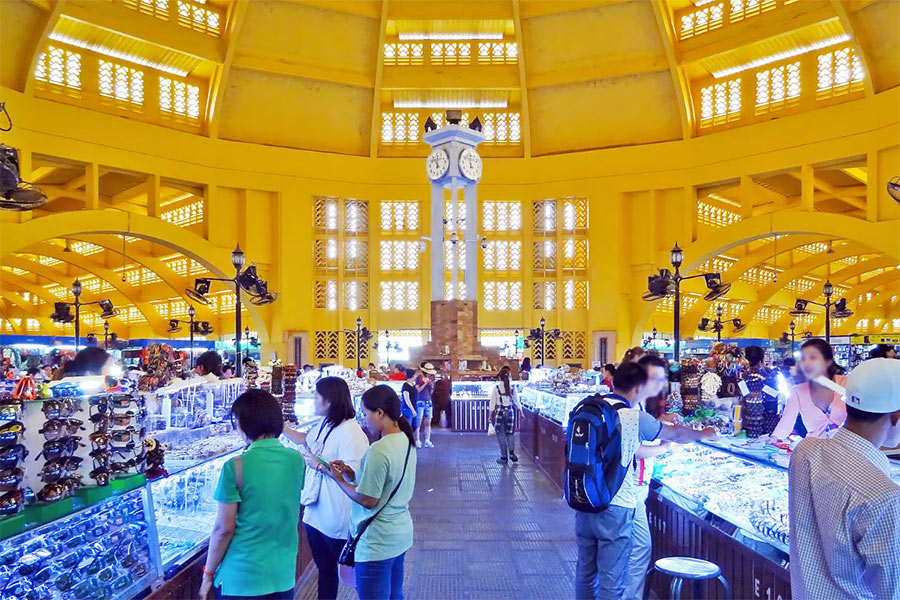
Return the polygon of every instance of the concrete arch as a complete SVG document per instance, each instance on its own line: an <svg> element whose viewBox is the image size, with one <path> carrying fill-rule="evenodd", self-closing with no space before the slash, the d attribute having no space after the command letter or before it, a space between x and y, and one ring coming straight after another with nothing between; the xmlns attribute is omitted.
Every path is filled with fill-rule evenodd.
<svg viewBox="0 0 900 600"><path fill-rule="evenodd" d="M771 260L776 250L780 253L793 250L811 243L827 241L833 238L817 235L797 235L770 242L754 250L737 261L723 276L723 281L735 283L751 269ZM709 307L706 303L698 302L685 313L681 328L682 336L689 336L698 322L706 313ZM705 293L705 287L696 289ZM699 286L702 284L698 281L694 285ZM755 315L755 311L751 313L746 313ZM749 324L750 320L744 319Z"/></svg>
<svg viewBox="0 0 900 600"><path fill-rule="evenodd" d="M746 306L739 317L745 322L749 323L755 316L758 310L767 303L775 295L781 291L791 282L814 270L832 262L860 254L860 247L856 244L850 244L839 249L833 254L819 254L800 261L790 268L779 274L778 281L769 283L758 291L757 299ZM867 269L857 272L855 268L852 275L842 274L847 268L834 273L830 279L833 283L841 283L862 273L889 266L891 262L888 258L880 257L853 265L853 267L868 265Z"/></svg>
<svg viewBox="0 0 900 600"><path fill-rule="evenodd" d="M122 234L152 241L163 246L179 252L203 265L216 277L232 277L234 270L230 262L230 251L219 248L195 233L152 217L113 210L85 210L57 213L22 223L0 223L0 261L12 253L22 251L33 244L53 238L61 238L91 234ZM268 326L258 307L248 303L245 306L262 342L269 342Z"/></svg>
<svg viewBox="0 0 900 600"><path fill-rule="evenodd" d="M202 277L202 275L192 276L181 278L161 260L137 248L133 248L126 245L126 258L131 260L137 264L147 268L154 272L174 291L174 295L179 296L189 301L184 293L185 288L193 286L195 277ZM122 243L111 243L110 239L106 236L98 234L92 235L86 234L78 236L79 240L88 242L102 247L108 251L122 256ZM198 318L218 318L208 306L195 304L198 314ZM115 241L120 242L117 236Z"/></svg>
<svg viewBox="0 0 900 600"><path fill-rule="evenodd" d="M20 289L28 292L36 296L45 302L52 306L58 300L54 295L50 293L39 283L33 282L22 276L4 270L0 272L0 285L11 285Z"/></svg>
<svg viewBox="0 0 900 600"><path fill-rule="evenodd" d="M167 324L149 302L140 299L135 289L126 283L123 283L116 273L104 265L85 256L72 252L66 253L60 247L48 242L42 242L26 248L27 252L54 258L73 265L95 275L113 286L118 292L121 298L136 306L156 334L161 334L165 332Z"/></svg>
<svg viewBox="0 0 900 600"><path fill-rule="evenodd" d="M8 320L11 318L35 319L39 321L40 325L50 331L51 331L54 325L48 316L40 316L35 306L20 294L8 289L4 290L0 290L0 297L4 298L9 303L18 307L21 311L23 315L3 315Z"/></svg>
<svg viewBox="0 0 900 600"><path fill-rule="evenodd" d="M783 210L746 219L732 225L711 232L684 248L686 260L682 268L683 273L691 273L708 260L741 244L775 235L819 235L834 239L845 239L862 244L900 262L900 236L897 236L898 221L869 222L839 214L796 210ZM632 314L637 318L632 324L632 343L639 344L643 330L655 308L655 303L646 303L639 299L644 290L638 289L632 296L633 307ZM669 265L668 249L659 251L656 262L660 266Z"/></svg>
<svg viewBox="0 0 900 600"><path fill-rule="evenodd" d="M884 290L879 293L869 301L863 304L855 314L842 327L838 328L838 334L849 334L856 333L856 325L860 319L878 319L889 320L892 318L900 318L900 313L895 317L885 316L883 313L895 304L890 300L897 296L900 291L896 290Z"/></svg>
<svg viewBox="0 0 900 600"><path fill-rule="evenodd" d="M848 302L863 294L867 293L881 286L900 279L900 270L894 269L870 278L863 282L851 288L843 297L847 298ZM824 331L824 312L816 314L808 329L815 335L817 331ZM777 331L784 331L791 319L791 315L787 313L772 325L772 330ZM821 296L821 290L817 290L803 295L803 299L814 300Z"/></svg>
<svg viewBox="0 0 900 600"><path fill-rule="evenodd" d="M174 295L188 300L184 294L185 288L193 286L193 278L180 278L160 260L140 250L132 248L126 248L126 255L131 261L156 273L165 284L172 289ZM106 235L82 235L77 237L69 236L72 241L84 241L102 247L106 250L121 256L122 252L121 240L116 236L114 243ZM206 305L195 305L198 320L213 320L219 317ZM115 280L121 280L116 275Z"/></svg>

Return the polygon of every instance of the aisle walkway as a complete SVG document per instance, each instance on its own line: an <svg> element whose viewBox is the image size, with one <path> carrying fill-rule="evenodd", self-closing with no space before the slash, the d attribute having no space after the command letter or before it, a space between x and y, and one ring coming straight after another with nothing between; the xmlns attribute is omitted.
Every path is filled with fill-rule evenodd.
<svg viewBox="0 0 900 600"><path fill-rule="evenodd" d="M548 478L521 451L519 464L503 468L495 462L498 452L496 439L483 434L458 434L437 431L434 438L437 449L419 449L418 480L411 508L415 524L415 544L406 557L406 598L410 600L503 599L524 599L556 600L573 597L575 559L574 516ZM304 600L315 599L316 582L314 573L298 597ZM352 591L343 587L340 598L356 598Z"/></svg>

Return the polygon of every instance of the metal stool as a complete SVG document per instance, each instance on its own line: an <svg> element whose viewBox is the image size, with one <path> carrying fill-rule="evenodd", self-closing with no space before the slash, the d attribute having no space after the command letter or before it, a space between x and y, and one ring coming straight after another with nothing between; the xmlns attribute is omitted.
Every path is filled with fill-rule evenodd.
<svg viewBox="0 0 900 600"><path fill-rule="evenodd" d="M648 572L644 595L644 600L649 599L650 583L650 578L655 571L673 577L670 589L670 596L672 600L680 600L682 586L684 579L691 580L694 584L694 594L696 599L700 597L700 582L705 580L716 579L722 584L725 600L731 600L731 589L727 581L722 574L720 567L713 563L705 560L687 557L667 557L657 560Z"/></svg>

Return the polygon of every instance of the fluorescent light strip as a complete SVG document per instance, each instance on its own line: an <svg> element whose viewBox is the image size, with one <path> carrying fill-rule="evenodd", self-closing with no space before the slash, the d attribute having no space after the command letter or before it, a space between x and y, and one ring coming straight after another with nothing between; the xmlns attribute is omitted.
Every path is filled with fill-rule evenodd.
<svg viewBox="0 0 900 600"><path fill-rule="evenodd" d="M89 43L79 39L55 31L50 33L49 38L52 40L108 56L114 58L147 67L180 77L184 77L188 75L188 71L172 67L153 61L147 59L134 54L115 50L101 45Z"/></svg>
<svg viewBox="0 0 900 600"><path fill-rule="evenodd" d="M498 101L451 101L429 100L425 101L417 100L395 100L393 106L397 109L416 109L420 108L433 109L495 109L500 108L504 109L508 107L508 103L506 100Z"/></svg>
<svg viewBox="0 0 900 600"><path fill-rule="evenodd" d="M444 33L430 33L420 32L418 33L402 33L398 34L399 40L404 41L439 40L503 40L503 32L484 32L480 33L468 32L462 32L454 33L450 32Z"/></svg>
<svg viewBox="0 0 900 600"><path fill-rule="evenodd" d="M806 45L795 48L764 57L733 67L713 72L713 76L717 79L730 76L744 71L753 69L793 57L848 41L852 38L846 34L839 35Z"/></svg>

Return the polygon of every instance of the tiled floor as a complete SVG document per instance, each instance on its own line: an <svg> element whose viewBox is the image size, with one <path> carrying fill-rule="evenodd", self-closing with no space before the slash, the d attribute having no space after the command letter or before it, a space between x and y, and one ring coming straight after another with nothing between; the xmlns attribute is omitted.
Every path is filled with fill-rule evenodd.
<svg viewBox="0 0 900 600"><path fill-rule="evenodd" d="M575 555L574 516L551 481L521 451L519 464L503 467L494 462L499 454L496 438L480 434L458 434L443 431L434 433L437 449L419 449L416 490L411 506L415 527L415 544L406 556L405 595L409 600L504 599L560 599L573 597ZM312 600L317 597L314 573L299 594L301 600ZM342 588L340 598L356 598L353 590Z"/></svg>

